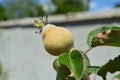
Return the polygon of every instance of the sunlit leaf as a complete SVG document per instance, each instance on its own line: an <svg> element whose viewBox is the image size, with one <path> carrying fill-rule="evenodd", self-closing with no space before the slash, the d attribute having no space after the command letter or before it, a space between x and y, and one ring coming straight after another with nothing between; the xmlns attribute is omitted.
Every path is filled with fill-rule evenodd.
<svg viewBox="0 0 120 80"><path fill-rule="evenodd" d="M111 60L104 65L98 70L97 74L103 77L104 80L106 80L107 71L108 72L113 73L117 71L120 71L120 54L119 56L115 58L112 60Z"/></svg>
<svg viewBox="0 0 120 80"><path fill-rule="evenodd" d="M110 26L104 26L99 28L98 28L91 31L88 36L87 42L89 47L104 46L119 46L120 48L120 27Z"/></svg>
<svg viewBox="0 0 120 80"><path fill-rule="evenodd" d="M62 64L67 66L70 70L71 71L74 73L74 77L79 80L81 79L83 74L84 68L84 61L82 55L82 51L74 50L73 51L67 54L68 53L64 53L60 55L57 59L57 64L60 65Z"/></svg>
<svg viewBox="0 0 120 80"><path fill-rule="evenodd" d="M81 79L84 69L84 63L82 55L82 52L81 52L77 50L73 50L70 54L70 68L73 72L76 79Z"/></svg>

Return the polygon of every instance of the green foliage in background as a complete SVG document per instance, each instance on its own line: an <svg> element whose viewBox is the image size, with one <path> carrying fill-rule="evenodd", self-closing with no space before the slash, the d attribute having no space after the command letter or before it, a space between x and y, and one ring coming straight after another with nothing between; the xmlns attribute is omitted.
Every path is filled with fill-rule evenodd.
<svg viewBox="0 0 120 80"><path fill-rule="evenodd" d="M0 20L6 20L7 18L5 12L5 10L2 4L0 4Z"/></svg>
<svg viewBox="0 0 120 80"><path fill-rule="evenodd" d="M89 8L85 8L83 3L82 0L51 0L54 5L55 5L56 9L55 14L65 13L72 12L85 11Z"/></svg>
<svg viewBox="0 0 120 80"><path fill-rule="evenodd" d="M72 12L84 11L88 10L88 7L89 3L85 3L84 4L83 0L51 0L47 3L45 3L41 4L39 0L3 0L5 1L1 4L0 5L0 20L13 19L18 18L29 17L33 17L42 16L48 14L46 15L54 14L58 14ZM89 2L89 0L85 1L86 2L88 1Z"/></svg>
<svg viewBox="0 0 120 80"><path fill-rule="evenodd" d="M38 1L39 0L5 0L1 6L0 4L0 14L3 16L0 16L1 21L2 20L9 19L21 18L26 17L32 17L41 16L45 15L45 13L42 6Z"/></svg>
<svg viewBox="0 0 120 80"><path fill-rule="evenodd" d="M9 19L14 18L30 17L41 16L43 16L44 12L42 7L38 1L36 0L5 0L5 2L4 6L5 4L6 14Z"/></svg>
<svg viewBox="0 0 120 80"><path fill-rule="evenodd" d="M116 3L115 6L115 8L120 8L120 3Z"/></svg>

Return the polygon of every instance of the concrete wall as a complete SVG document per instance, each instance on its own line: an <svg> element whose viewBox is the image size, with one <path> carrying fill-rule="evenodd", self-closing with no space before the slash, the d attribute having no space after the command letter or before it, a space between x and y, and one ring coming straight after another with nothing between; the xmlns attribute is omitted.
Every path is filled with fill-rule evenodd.
<svg viewBox="0 0 120 80"><path fill-rule="evenodd" d="M2 63L3 69L2 67L4 75L7 71L9 73L7 74L8 80L56 80L55 77L56 77L56 73L53 68L52 65L53 62L56 57L49 55L45 50L42 42L41 35L39 35L35 33L36 29L32 27L33 23L33 20L36 18L28 18L30 19L25 19L9 21L3 22L5 21L0 22L0 24L2 27L0 30L0 62ZM115 10L111 11L106 11L96 12L97 18L92 18L92 16L94 17L95 15L95 13L77 13L68 17L67 15L67 18L69 19L65 20L66 16L59 15L55 16L50 16L49 22L50 20L51 22L49 23L55 23L53 24L61 25L69 29L72 33L74 37L75 44L75 48L80 49L84 51L88 49L88 47L86 41L88 33L93 29L99 27L106 25L110 26L112 25L116 26L120 26L120 19L119 15L116 15L119 10L120 12L120 9ZM116 47L98 47L92 50L88 53L88 57L90 58L91 63L93 66L98 65L100 66L101 65L108 61L110 58L112 59L119 54L120 54L120 48ZM113 13L111 16L106 15L108 12ZM81 17L81 16L85 15L87 16L83 18L82 20ZM110 78L112 77L110 73L108 78ZM96 79L99 80L103 80L100 78ZM73 17L72 19L69 17L74 16ZM100 17L103 15L105 17ZM77 17L75 19L75 16L79 16ZM112 16L117 16L116 18ZM89 17L90 15L91 17L91 18ZM73 21L70 20L72 20L73 18ZM112 79L107 79L110 80ZM56 19L56 23L55 21ZM57 21L58 19L58 23Z"/></svg>

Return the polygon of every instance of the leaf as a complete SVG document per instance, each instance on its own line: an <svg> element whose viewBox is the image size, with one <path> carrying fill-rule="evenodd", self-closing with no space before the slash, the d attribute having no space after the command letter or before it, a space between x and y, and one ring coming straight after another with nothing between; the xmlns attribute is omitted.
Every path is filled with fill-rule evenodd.
<svg viewBox="0 0 120 80"><path fill-rule="evenodd" d="M100 68L99 66L89 66L88 69L88 73L95 73L95 75Z"/></svg>
<svg viewBox="0 0 120 80"><path fill-rule="evenodd" d="M83 73L84 67L84 63L82 55L82 52L81 52L77 50L73 50L70 54L70 65L71 69L73 72L76 79L81 79Z"/></svg>
<svg viewBox="0 0 120 80"><path fill-rule="evenodd" d="M69 65L70 62L69 57L69 53L62 53L57 59L57 65L63 64L68 65Z"/></svg>
<svg viewBox="0 0 120 80"><path fill-rule="evenodd" d="M65 76L69 76L70 72L71 73L69 68L65 65L62 64L60 65L57 64L56 59L53 64L54 69L56 70L57 74L56 80L66 80L65 77ZM69 79L72 80L76 80L73 78Z"/></svg>
<svg viewBox="0 0 120 80"><path fill-rule="evenodd" d="M102 76L103 79L106 80L106 76L107 72L113 73L117 71L120 71L120 54L119 56L115 58L112 60L111 60L104 65L98 70L97 74L101 76Z"/></svg>
<svg viewBox="0 0 120 80"><path fill-rule="evenodd" d="M79 80L80 80L83 74L84 68L84 61L82 55L82 51L74 50L68 54L66 53L61 54L57 59L57 64L60 65L62 64L67 66L70 70L71 71L74 73L74 77Z"/></svg>
<svg viewBox="0 0 120 80"><path fill-rule="evenodd" d="M87 43L89 47L104 46L115 46L120 47L120 27L110 26L104 26L99 28L98 28L91 31L88 35Z"/></svg>

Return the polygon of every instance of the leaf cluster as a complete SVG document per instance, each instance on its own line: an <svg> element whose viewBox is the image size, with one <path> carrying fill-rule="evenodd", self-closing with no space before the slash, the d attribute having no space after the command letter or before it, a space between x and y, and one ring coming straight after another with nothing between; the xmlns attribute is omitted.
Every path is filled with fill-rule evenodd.
<svg viewBox="0 0 120 80"><path fill-rule="evenodd" d="M45 15L45 13L42 6L39 2L38 0L3 0L5 1L1 4L0 5L0 16L1 14L0 19L1 20L16 19L17 18L30 17L41 16Z"/></svg>
<svg viewBox="0 0 120 80"><path fill-rule="evenodd" d="M85 5L82 0L51 0L54 5L55 5L56 9L54 13L57 14L64 13L73 12L84 11L88 10L88 7L85 7Z"/></svg>
<svg viewBox="0 0 120 80"><path fill-rule="evenodd" d="M58 56L59 57L55 60L53 66L54 64L54 69L56 70L57 74L57 79L55 80L90 80L89 77L90 74L93 73L94 73L102 77L104 79L102 80L107 80L106 77L106 76L108 72L113 73L118 72L116 71L120 71L120 55L119 55L112 60L111 59L106 63L101 66L94 66L90 65L90 62L86 54L87 52L92 49L99 46L109 46L120 47L120 27L112 26L104 26L99 28L98 28L91 31L88 35L88 37L87 42L90 49L88 49L88 51L84 52L80 51L82 50L77 50L75 49L68 53L65 52ZM118 79L120 78L118 74L117 76L113 77Z"/></svg>

